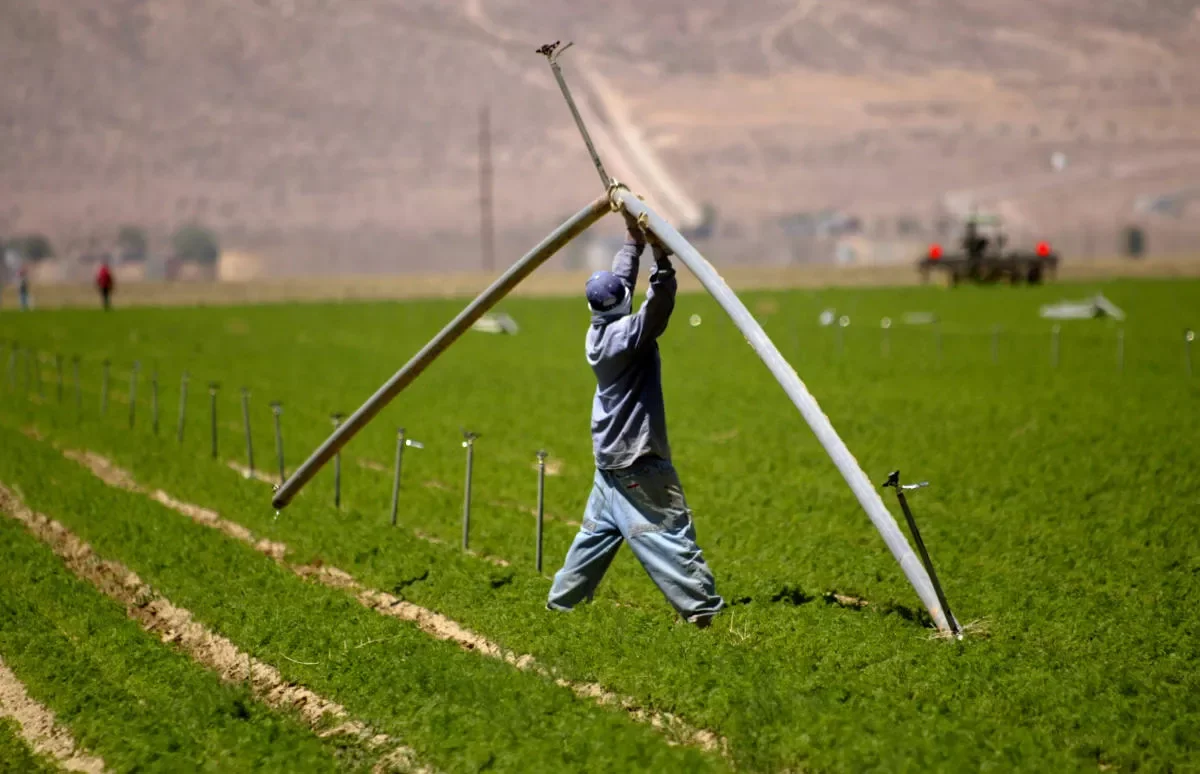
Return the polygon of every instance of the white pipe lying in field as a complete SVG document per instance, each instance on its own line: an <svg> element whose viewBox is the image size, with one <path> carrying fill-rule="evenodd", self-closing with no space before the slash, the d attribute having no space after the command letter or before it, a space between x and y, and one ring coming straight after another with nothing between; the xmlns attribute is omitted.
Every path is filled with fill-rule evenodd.
<svg viewBox="0 0 1200 774"><path fill-rule="evenodd" d="M795 371L786 361L760 325L712 266L687 240L628 189L617 187L612 192L615 203L635 217L685 264L728 314L798 409L849 485L859 502L882 536L940 630L948 633L951 628L926 571L876 490Z"/></svg>
<svg viewBox="0 0 1200 774"><path fill-rule="evenodd" d="M380 388L314 451L275 492L272 503L276 509L284 508L319 469L339 452L342 447L475 322L531 273L564 246L611 210L611 204L607 195L596 199L557 228L488 287Z"/></svg>

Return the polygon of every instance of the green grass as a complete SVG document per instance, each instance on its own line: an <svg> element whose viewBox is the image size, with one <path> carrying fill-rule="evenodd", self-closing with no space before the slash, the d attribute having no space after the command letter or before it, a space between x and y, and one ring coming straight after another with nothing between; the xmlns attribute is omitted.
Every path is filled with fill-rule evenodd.
<svg viewBox="0 0 1200 774"><path fill-rule="evenodd" d="M8 428L0 430L6 446L21 453L0 458L0 481L19 481L30 506L64 522L102 556L124 562L157 590L256 657L275 665L287 680L299 682L344 705L352 715L412 746L426 760L443 770L560 771L598 764L621 770L630 768L708 770L721 767L692 749L668 747L652 730L632 723L621 714L581 702L548 680L518 672L500 661L480 658L449 643L434 640L410 625L366 610L345 593L305 582L252 549L138 495L110 488L53 450ZM132 735L151 744L159 744L157 736L149 731Z"/></svg>
<svg viewBox="0 0 1200 774"><path fill-rule="evenodd" d="M33 752L20 737L20 728L14 720L6 717L0 719L0 772L18 774L48 774L57 770L50 760Z"/></svg>
<svg viewBox="0 0 1200 774"><path fill-rule="evenodd" d="M1186 377L1182 332L1200 316L1200 283L1128 282L1101 286L1127 312L1124 371L1116 369L1117 326L1104 320L1063 322L1059 366L1050 366L1050 323L1036 316L1041 303L1087 295L1100 287L995 288L809 291L750 295L747 302L803 378L868 474L878 482L893 468L934 485L911 498L956 614L984 630L959 644L932 641L917 598L811 433L734 327L707 296L683 296L662 347L673 451L720 591L736 604L706 633L675 625L662 598L624 551L593 605L559 617L541 609L549 581L533 572L533 518L507 503L534 504L533 452L544 445L565 468L548 483L548 510L577 520L590 487L590 377L581 353L586 316L578 301L514 301L505 307L524 327L515 338L469 333L345 450L343 511L332 509L332 472L325 469L278 519L269 506L269 489L208 460L206 381L218 379L221 459L243 459L237 386L251 387L257 467L274 470L269 400L282 399L289 470L328 433L330 411L351 411L458 310L453 303L325 305L9 315L14 338L45 351L86 352L84 412L56 404L49 366L43 405L19 400L1 411L11 427L30 420L55 439L110 454L140 478L292 545L301 561L320 556L374 585L450 615L510 648L532 653L574 679L592 679L727 736L737 765L752 770L1038 769L1187 768L1200 751L1199 538L1194 517L1200 504L1200 379ZM129 362L157 363L162 380L162 434L149 434L145 382L139 387L138 426L126 431L127 407L117 401L98 419L99 359L114 358L113 395L127 392ZM463 459L458 433L463 425L483 433L477 445L472 547L515 563L505 570L456 553ZM360 456L390 467L399 424L428 447L407 452L399 531L387 527L390 476L357 467ZM193 374L186 441L173 441L178 374ZM555 570L574 528L547 524L547 570ZM904 311L936 311L942 319L940 358L933 328L898 324ZM826 306L852 318L840 354L836 333L815 323ZM872 604L860 612L827 602L828 591L862 596ZM882 358L879 319L892 317L890 357ZM417 541L409 528L439 536L446 547ZM997 364L992 362L991 329L1002 325ZM524 698L501 713L532 713Z"/></svg>
<svg viewBox="0 0 1200 774"><path fill-rule="evenodd" d="M0 518L0 652L32 697L50 708L84 748L100 756L116 771L250 771L254 770L335 771L334 754L296 721L273 714L255 701L242 686L222 684L217 677L165 646L126 617L124 609L69 573L60 560L11 518Z"/></svg>

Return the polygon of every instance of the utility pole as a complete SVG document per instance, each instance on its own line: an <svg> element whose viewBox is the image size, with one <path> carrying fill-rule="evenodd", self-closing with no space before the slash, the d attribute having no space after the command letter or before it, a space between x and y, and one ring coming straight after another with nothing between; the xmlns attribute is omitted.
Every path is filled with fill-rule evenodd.
<svg viewBox="0 0 1200 774"><path fill-rule="evenodd" d="M480 110L479 150L480 160L479 174L480 182L480 217L482 260L483 269L488 272L493 271L494 263L493 181L491 151L490 109L485 103Z"/></svg>

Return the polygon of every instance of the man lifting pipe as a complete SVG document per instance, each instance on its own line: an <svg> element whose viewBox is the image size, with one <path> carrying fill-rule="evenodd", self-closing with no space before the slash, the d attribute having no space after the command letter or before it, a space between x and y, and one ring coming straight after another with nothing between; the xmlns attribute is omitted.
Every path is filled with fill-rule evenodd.
<svg viewBox="0 0 1200 774"><path fill-rule="evenodd" d="M626 215L629 236L613 260L612 271L598 271L588 279L585 291L592 317L586 336L586 358L597 380L592 410L591 427L596 470L583 521L552 586L546 607L565 612L583 600L590 600L621 544L626 541L649 575L680 615L703 629L724 605L697 542L692 516L670 455L661 378L661 363L657 340L665 331L674 308L677 283L669 252L656 238L650 238L655 261L645 301L636 314L630 312L641 258L648 237L634 217Z"/></svg>

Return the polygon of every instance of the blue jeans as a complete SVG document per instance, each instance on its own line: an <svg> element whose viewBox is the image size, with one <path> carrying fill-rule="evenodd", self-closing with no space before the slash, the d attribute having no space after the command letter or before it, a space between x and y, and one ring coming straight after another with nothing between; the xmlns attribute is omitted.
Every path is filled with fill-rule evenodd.
<svg viewBox="0 0 1200 774"><path fill-rule="evenodd" d="M563 567L555 576L547 604L551 610L569 610L581 601L590 600L622 542L627 540L635 555L666 598L686 620L704 624L725 605L716 591L713 576L697 544L692 518L677 473L669 461L656 457L643 457L629 467L618 470L597 470L582 525L569 550Z"/></svg>

